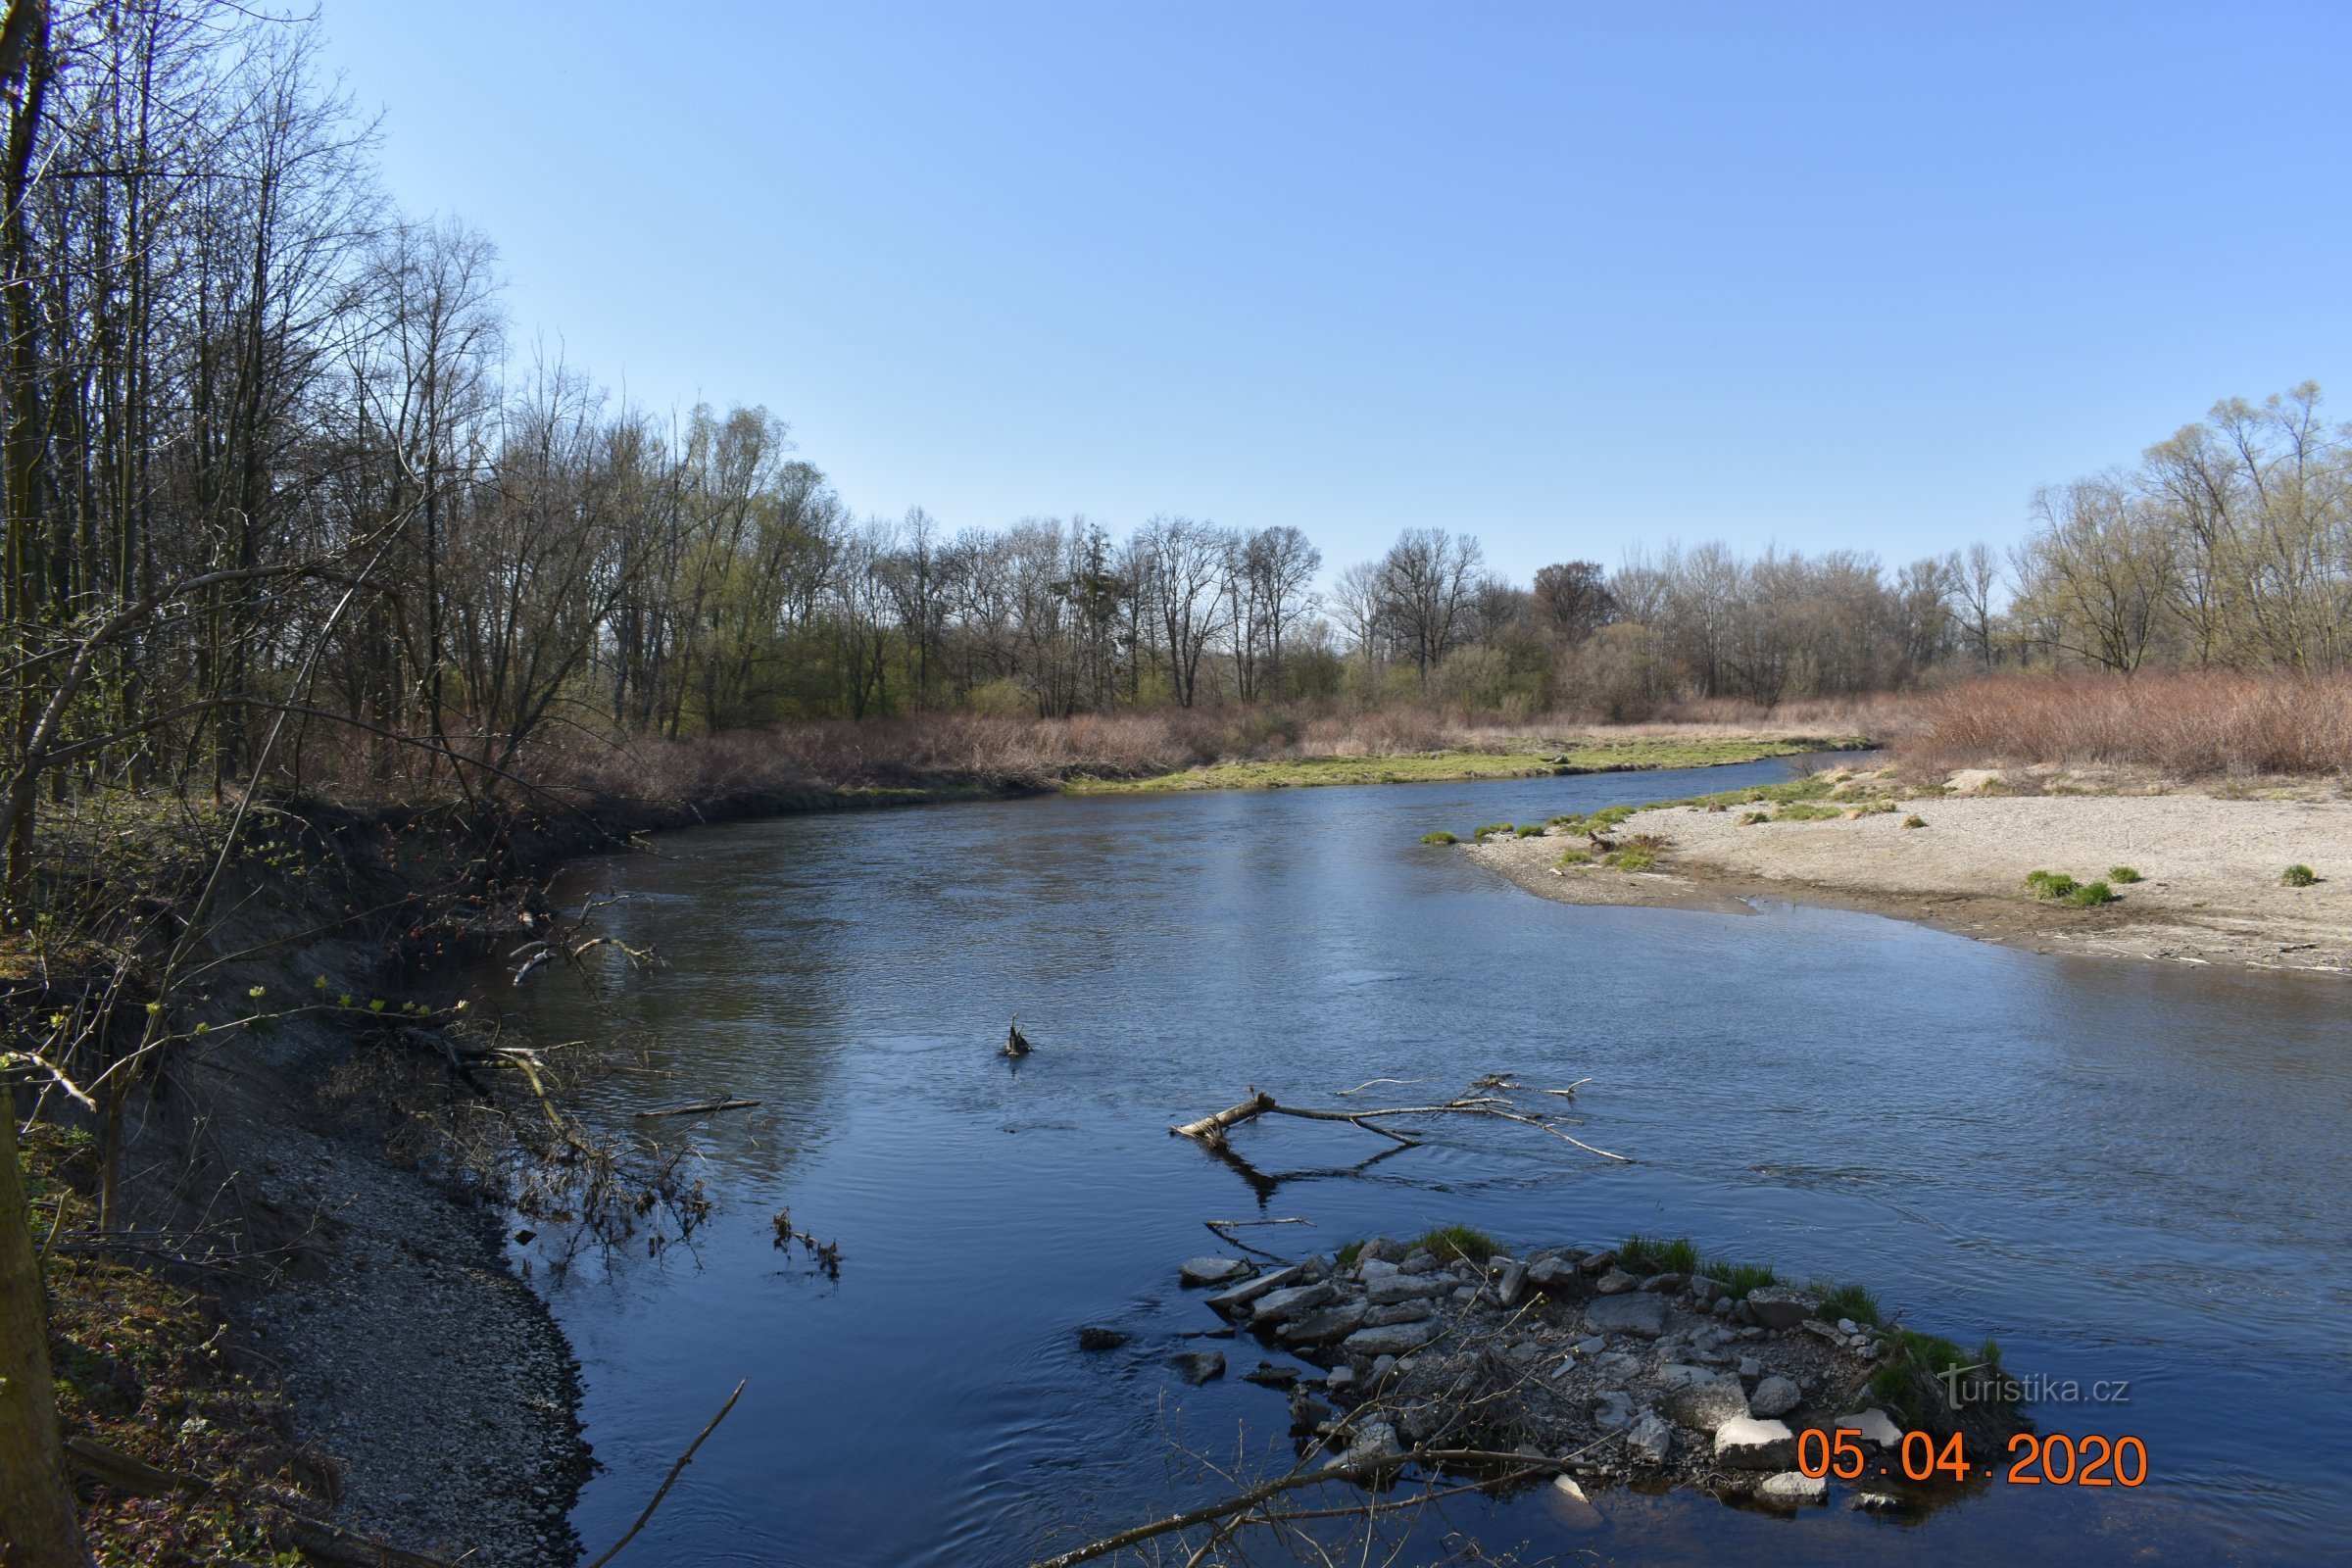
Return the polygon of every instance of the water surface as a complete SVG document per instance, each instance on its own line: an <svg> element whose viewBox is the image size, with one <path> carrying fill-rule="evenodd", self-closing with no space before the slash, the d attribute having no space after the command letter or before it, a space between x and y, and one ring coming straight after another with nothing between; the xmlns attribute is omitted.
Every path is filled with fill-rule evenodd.
<svg viewBox="0 0 2352 1568"><path fill-rule="evenodd" d="M693 1129L723 1210L688 1250L537 1277L585 1365L587 1434L602 1464L574 1518L593 1551L616 1536L738 1377L751 1388L632 1550L650 1562L1016 1564L1205 1494L1176 1446L1267 1456L1287 1426L1281 1397L1235 1380L1190 1389L1166 1361L1215 1321L1174 1279L1179 1259L1219 1249L1202 1220L1301 1216L1259 1240L1287 1251L1461 1219L1519 1245L1610 1243L1635 1229L1691 1236L1702 1248L1871 1285L1910 1323L1969 1343L1995 1334L2017 1369L2131 1385L2128 1404L2033 1409L2042 1429L2141 1436L2153 1477L2131 1493L1997 1486L1911 1526L1832 1508L1787 1522L1690 1496L1603 1493L1604 1527L1569 1533L1536 1499L1452 1506L1449 1525L1532 1561L1993 1562L2030 1550L2080 1563L2321 1560L2352 1525L2340 1477L2352 1435L2352 1205L2342 1171L2352 1029L2340 982L2025 954L1861 913L1771 906L1752 915L1566 906L1528 897L1419 834L1778 778L1781 765L1473 784L1015 802L774 820L664 836L659 854L580 862L563 885L631 894L609 924L664 956L658 973L608 973L612 1013L652 1034L645 1060L589 1090L593 1116L736 1094L764 1106ZM1497 1070L1535 1086L1582 1079L1583 1137L1641 1161L1613 1167L1519 1126L1455 1125L1390 1158L1362 1132L1288 1122L1237 1134L1257 1184L1165 1130L1263 1088L1302 1101L1382 1076L1447 1093ZM771 1247L771 1215L781 1207L843 1252L837 1283ZM558 985L525 994L547 1039L611 1027ZM1102 1321L1134 1336L1119 1352L1080 1353L1074 1330ZM1014 1012L1038 1048L1016 1070L994 1052Z"/></svg>

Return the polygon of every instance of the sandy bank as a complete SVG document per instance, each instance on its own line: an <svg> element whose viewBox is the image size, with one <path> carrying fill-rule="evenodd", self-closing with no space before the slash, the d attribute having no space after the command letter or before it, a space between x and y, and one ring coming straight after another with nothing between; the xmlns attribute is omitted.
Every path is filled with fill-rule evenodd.
<svg viewBox="0 0 2352 1568"><path fill-rule="evenodd" d="M2338 973L2352 972L2352 803L2339 798L2243 799L2188 790L2158 794L1962 795L1874 779L1859 786L1895 808L1835 819L1741 823L1746 810L1677 807L1640 811L1609 831L1619 841L1649 833L1669 841L1657 872L1628 873L1598 866L1556 868L1562 850L1586 844L1582 835L1489 841L1466 852L1530 891L1563 902L1726 908L1749 898L1775 898L1864 909L2037 950ZM2090 881L2118 865L2136 867L2146 880L2116 887L2120 902L2095 908L2069 907L2031 898L2021 884L2026 872L2043 868ZM2323 879L2312 887L2284 887L2280 873L2291 864L2309 864ZM1903 827L1913 813L1928 825Z"/></svg>

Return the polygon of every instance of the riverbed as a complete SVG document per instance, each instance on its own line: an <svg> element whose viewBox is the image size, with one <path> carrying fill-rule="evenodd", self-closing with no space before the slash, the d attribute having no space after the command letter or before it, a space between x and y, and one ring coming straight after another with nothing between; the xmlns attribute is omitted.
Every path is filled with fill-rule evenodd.
<svg viewBox="0 0 2352 1568"><path fill-rule="evenodd" d="M606 924L665 959L651 973L609 964L600 1004L535 978L523 1004L540 1039L643 1030L642 1057L583 1091L590 1118L623 1128L634 1109L738 1095L762 1106L660 1130L695 1139L718 1212L688 1247L547 1268L547 1236L517 1248L583 1363L588 1435L601 1464L573 1518L593 1553L618 1535L738 1378L750 1387L631 1551L652 1562L1016 1564L1212 1494L1182 1447L1259 1471L1289 1458L1282 1397L1233 1378L1192 1388L1169 1362L1216 1323L1175 1277L1182 1258L1222 1250L1204 1219L1304 1218L1244 1235L1286 1253L1462 1220L1523 1247L1689 1234L1701 1249L1869 1285L1909 1324L1969 1344L1995 1335L2012 1369L2082 1384L2084 1402L2032 1407L2041 1430L2140 1437L2151 1477L2128 1492L2000 1482L1909 1524L1831 1507L1785 1519L1692 1495L1599 1492L1600 1525L1564 1526L1538 1496L1453 1503L1426 1528L1540 1562L1995 1562L2029 1550L2076 1563L2320 1561L2352 1526L2339 1467L2352 1446L2352 1204L2342 1157L2352 1097L2352 996L2336 978L2192 970L2017 952L1873 915L1765 902L1738 912L1571 906L1538 900L1420 835L1784 778L1778 762L1643 775L969 805L736 824L662 836L652 854L576 862L559 893L625 892ZM1448 1094L1493 1071L1539 1085L1582 1079L1579 1137L1639 1161L1615 1166L1514 1124L1453 1124L1399 1152L1355 1129L1284 1122L1236 1134L1246 1173L1166 1131L1264 1088L1296 1102L1383 1077ZM772 1244L782 1210L841 1252L837 1280ZM1014 1013L1037 1049L1017 1065L996 1052ZM1129 1334L1118 1350L1081 1351L1084 1324Z"/></svg>

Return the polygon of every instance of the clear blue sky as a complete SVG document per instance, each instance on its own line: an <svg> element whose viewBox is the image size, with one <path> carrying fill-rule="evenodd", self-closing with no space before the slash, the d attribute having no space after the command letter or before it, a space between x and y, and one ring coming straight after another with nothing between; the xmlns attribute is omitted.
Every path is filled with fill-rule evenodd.
<svg viewBox="0 0 2352 1568"><path fill-rule="evenodd" d="M500 244L516 326L644 404L764 402L862 513L923 506L951 526L1080 511L1123 528L1157 511L1305 528L1335 567L1424 522L1474 530L1509 571L1672 538L1875 548L1892 564L1975 538L2016 538L2032 487L2129 460L2226 394L2257 396L2317 377L2352 417L2351 6L1140 4L514 4L508 0L322 0L331 59L363 108L383 110L385 178L405 209L463 215Z"/></svg>

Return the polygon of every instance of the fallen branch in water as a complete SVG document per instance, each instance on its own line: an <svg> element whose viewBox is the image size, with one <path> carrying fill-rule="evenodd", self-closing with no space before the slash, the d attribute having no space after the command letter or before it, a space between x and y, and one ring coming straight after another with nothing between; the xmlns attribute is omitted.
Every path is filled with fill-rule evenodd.
<svg viewBox="0 0 2352 1568"><path fill-rule="evenodd" d="M1250 1084L1248 1099L1197 1121L1171 1126L1171 1133L1219 1149L1230 1129L1267 1114L1348 1123L1407 1147L1418 1145L1420 1139L1379 1124L1385 1119L1448 1115L1487 1116L1530 1125L1597 1156L1616 1162L1636 1162L1627 1156L1596 1148L1562 1131L1550 1115L1522 1110L1502 1093L1478 1094L1479 1090L1510 1091L1520 1087L1501 1075L1489 1075L1461 1097L1437 1104L1344 1110L1287 1105ZM1569 1091L1544 1091L1548 1093L1573 1095L1573 1085Z"/></svg>
<svg viewBox="0 0 2352 1568"><path fill-rule="evenodd" d="M591 1563L587 1568L603 1568L639 1534L652 1517L680 1474L699 1448L730 1412L748 1383L748 1379L739 1382L722 1406L673 1464L640 1516L614 1544Z"/></svg>
<svg viewBox="0 0 2352 1568"><path fill-rule="evenodd" d="M758 1107L762 1103L757 1100L724 1098L716 1101L668 1108L642 1110L633 1113L640 1118L655 1118L701 1114Z"/></svg>
<svg viewBox="0 0 2352 1568"><path fill-rule="evenodd" d="M1299 1217L1286 1217L1246 1220L1205 1220L1201 1222L1221 1239L1231 1245L1272 1259L1280 1255L1252 1246L1230 1233L1233 1229L1255 1226L1271 1226L1302 1224L1312 1226L1314 1221Z"/></svg>

